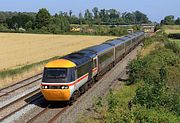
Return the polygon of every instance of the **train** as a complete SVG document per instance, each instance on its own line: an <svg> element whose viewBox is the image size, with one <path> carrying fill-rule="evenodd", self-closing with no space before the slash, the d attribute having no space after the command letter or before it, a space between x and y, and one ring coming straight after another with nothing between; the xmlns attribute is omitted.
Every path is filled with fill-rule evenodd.
<svg viewBox="0 0 180 123"><path fill-rule="evenodd" d="M96 82L100 79L103 74L104 74L113 67L126 55L139 44L143 41L145 37L145 33L141 31L139 31L122 37L111 40L109 40L101 44L89 47L73 53L67 55L63 57L56 60L51 61L44 66L43 77L42 76L41 89L42 95L44 96L45 100L50 101L65 101L70 102L70 104L77 100L78 97L86 91Z"/></svg>

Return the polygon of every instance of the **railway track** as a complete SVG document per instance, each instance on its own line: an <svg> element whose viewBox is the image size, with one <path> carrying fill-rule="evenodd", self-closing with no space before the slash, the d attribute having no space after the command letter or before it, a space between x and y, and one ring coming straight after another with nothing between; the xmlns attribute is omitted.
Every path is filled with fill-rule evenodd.
<svg viewBox="0 0 180 123"><path fill-rule="evenodd" d="M0 111L1 113L0 118L0 122L9 117L20 110L26 107L28 104L33 102L41 97L42 99L42 95L40 93L39 86L38 86L40 81L42 77L42 73L39 73L31 77L14 84L4 88L0 89ZM33 97L35 95L38 97ZM31 98L33 99L30 99Z"/></svg>
<svg viewBox="0 0 180 123"><path fill-rule="evenodd" d="M35 121L41 119L41 117L42 117L47 114L49 113L53 114L51 117L51 118L46 119L46 122L49 123L53 123L60 115L66 111L69 107L68 105L63 108L56 108L56 110L51 109L51 107L55 106L52 104L48 104L47 107L42 110L37 114L29 120L27 120L29 121L25 123L30 123L39 122L41 121Z"/></svg>
<svg viewBox="0 0 180 123"><path fill-rule="evenodd" d="M6 122L9 121L5 119L9 118L16 113L28 106L29 104L34 102L44 97L40 94L40 95L37 96L28 103L26 103L23 105L19 107L11 112L7 113L5 116L1 117L0 122ZM6 107L2 109L1 110L1 111L5 109L5 108L8 108L8 106L6 106Z"/></svg>
<svg viewBox="0 0 180 123"><path fill-rule="evenodd" d="M4 88L0 89L0 98L9 94L17 90L29 85L37 81L41 80L42 76L42 73L39 73L29 78L23 80L11 85Z"/></svg>

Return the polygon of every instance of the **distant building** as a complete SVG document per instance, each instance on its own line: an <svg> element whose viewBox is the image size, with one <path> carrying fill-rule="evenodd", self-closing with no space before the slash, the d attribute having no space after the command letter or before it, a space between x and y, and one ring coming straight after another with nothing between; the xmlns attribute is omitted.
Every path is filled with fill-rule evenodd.
<svg viewBox="0 0 180 123"><path fill-rule="evenodd" d="M133 33L134 31L132 28L131 29L127 29L128 33Z"/></svg>
<svg viewBox="0 0 180 123"><path fill-rule="evenodd" d="M155 30L155 25L149 25L151 24L147 25L149 24L143 24L142 27L143 27L143 31L146 33L153 33Z"/></svg>
<svg viewBox="0 0 180 123"><path fill-rule="evenodd" d="M78 26L75 26L71 27L70 31L75 32L80 32L81 30L82 29Z"/></svg>

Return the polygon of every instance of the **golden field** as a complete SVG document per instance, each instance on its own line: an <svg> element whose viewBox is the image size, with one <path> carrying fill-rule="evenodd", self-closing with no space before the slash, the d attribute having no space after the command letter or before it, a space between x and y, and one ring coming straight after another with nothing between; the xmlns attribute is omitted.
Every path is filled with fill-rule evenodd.
<svg viewBox="0 0 180 123"><path fill-rule="evenodd" d="M48 59L54 56L62 56L81 49L97 44L99 44L107 40L115 38L116 37L110 36L92 36L72 35L57 35L37 34L28 34L8 33L0 33L0 71L2 70L16 68L25 65L41 61L47 59Z"/></svg>
<svg viewBox="0 0 180 123"><path fill-rule="evenodd" d="M164 31L168 34L176 33L180 33L180 30L176 30L168 29Z"/></svg>

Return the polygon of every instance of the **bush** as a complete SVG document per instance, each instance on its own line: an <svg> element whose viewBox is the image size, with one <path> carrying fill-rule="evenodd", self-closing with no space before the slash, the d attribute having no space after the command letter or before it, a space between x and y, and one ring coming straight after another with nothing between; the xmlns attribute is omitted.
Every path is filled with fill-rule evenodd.
<svg viewBox="0 0 180 123"><path fill-rule="evenodd" d="M177 90L180 88L179 83L180 85L180 82L177 75L179 75L180 73L180 57L179 57L169 49L162 48L152 52L151 54L141 59L138 59L130 63L130 80L135 82L142 81L144 82L143 85L138 88L136 92L136 96L135 96L133 101L135 104L139 104L148 108L157 107L163 107L178 114L179 114L179 110L178 106L180 106L180 102L178 96L180 94ZM169 79L169 77L173 78L175 79ZM175 73L171 71L176 71ZM172 86L167 86L170 85Z"/></svg>
<svg viewBox="0 0 180 123"><path fill-rule="evenodd" d="M169 49L173 50L173 52L177 54L179 57L180 55L180 47L174 42L167 41L165 44L165 47Z"/></svg>
<svg viewBox="0 0 180 123"><path fill-rule="evenodd" d="M131 117L132 115L131 119L133 120L130 120L134 122L151 123L178 123L180 119L180 117L179 117L176 115L175 115L167 110L163 108L162 107L157 109L158 108L154 108L148 109L147 107L136 105L138 106L133 107L132 111L131 112Z"/></svg>
<svg viewBox="0 0 180 123"><path fill-rule="evenodd" d="M131 61L128 65L129 72L128 70L129 76L129 83L126 84L130 84L135 83L141 80L144 75L144 72L143 67L144 69L147 64L146 61L143 61L142 58L138 57L138 58Z"/></svg>

